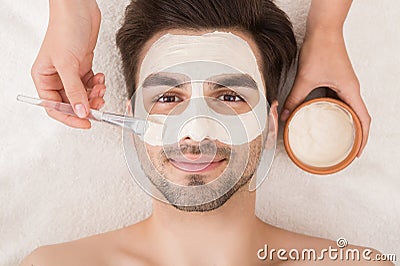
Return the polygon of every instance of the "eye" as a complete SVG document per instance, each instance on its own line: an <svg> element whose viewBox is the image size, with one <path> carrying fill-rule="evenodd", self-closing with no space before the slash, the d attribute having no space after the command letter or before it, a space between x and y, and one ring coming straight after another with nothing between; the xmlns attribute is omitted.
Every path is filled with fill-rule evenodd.
<svg viewBox="0 0 400 266"><path fill-rule="evenodd" d="M245 101L242 97L237 94L233 92L227 92L217 98L219 100L229 102L243 102Z"/></svg>
<svg viewBox="0 0 400 266"><path fill-rule="evenodd" d="M165 103L169 103L180 102L183 100L178 97L179 96L173 95L164 94L160 96L159 95L156 99L156 102Z"/></svg>

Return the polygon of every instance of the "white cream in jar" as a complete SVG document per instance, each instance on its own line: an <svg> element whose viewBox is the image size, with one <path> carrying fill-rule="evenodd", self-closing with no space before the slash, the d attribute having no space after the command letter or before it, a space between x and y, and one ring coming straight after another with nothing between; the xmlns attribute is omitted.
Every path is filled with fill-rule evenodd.
<svg viewBox="0 0 400 266"><path fill-rule="evenodd" d="M291 149L295 157L303 163L315 167L329 167L337 165L345 159L350 153L354 145L355 133L354 121L350 113L340 105L328 102L314 102L298 110L290 121L288 138Z"/></svg>

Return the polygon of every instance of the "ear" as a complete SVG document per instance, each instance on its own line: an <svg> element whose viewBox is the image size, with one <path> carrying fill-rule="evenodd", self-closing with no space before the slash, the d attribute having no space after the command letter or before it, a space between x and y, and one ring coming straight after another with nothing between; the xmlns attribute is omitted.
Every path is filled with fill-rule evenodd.
<svg viewBox="0 0 400 266"><path fill-rule="evenodd" d="M133 115L131 103L130 99L126 100L126 109L125 109L127 114L130 116L131 116Z"/></svg>
<svg viewBox="0 0 400 266"><path fill-rule="evenodd" d="M274 100L270 107L270 111L268 117L268 133L267 140L265 144L265 149L268 149L275 148L278 131L278 105L279 105L277 100Z"/></svg>
<svg viewBox="0 0 400 266"><path fill-rule="evenodd" d="M270 108L269 119L271 122L269 125L269 129L272 130L271 127L272 122L272 120L275 126L275 133L277 136L278 130L278 123L279 119L278 108L279 104L277 100L274 100Z"/></svg>

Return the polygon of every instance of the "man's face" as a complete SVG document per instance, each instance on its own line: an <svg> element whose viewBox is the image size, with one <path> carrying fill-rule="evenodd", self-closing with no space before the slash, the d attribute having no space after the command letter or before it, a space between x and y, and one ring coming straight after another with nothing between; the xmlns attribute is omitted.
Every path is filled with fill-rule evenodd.
<svg viewBox="0 0 400 266"><path fill-rule="evenodd" d="M186 35L174 33L174 35L167 34L156 40L146 52L140 68L138 86L134 100L134 116L160 123L156 124L151 123L143 138L135 137L135 146L144 172L166 200L179 209L189 211L208 211L223 205L235 192L252 178L258 165L267 129L267 107L264 84L258 66L255 54L249 45L251 41L230 33L215 32L204 35Z"/></svg>

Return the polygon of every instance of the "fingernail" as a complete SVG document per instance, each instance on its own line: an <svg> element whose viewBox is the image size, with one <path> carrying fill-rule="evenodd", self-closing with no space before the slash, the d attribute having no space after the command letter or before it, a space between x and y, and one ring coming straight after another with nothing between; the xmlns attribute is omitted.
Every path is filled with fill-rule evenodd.
<svg viewBox="0 0 400 266"><path fill-rule="evenodd" d="M281 115L281 120L285 121L288 117L290 113L290 112L288 109L284 109Z"/></svg>
<svg viewBox="0 0 400 266"><path fill-rule="evenodd" d="M99 97L104 97L106 91L107 90L103 89L99 92Z"/></svg>
<svg viewBox="0 0 400 266"><path fill-rule="evenodd" d="M86 109L84 105L82 104L78 104L76 105L75 106L75 111L79 118L85 118L86 116Z"/></svg>
<svg viewBox="0 0 400 266"><path fill-rule="evenodd" d="M102 84L106 83L105 82L105 77L103 74L101 77L100 75L99 82Z"/></svg>

